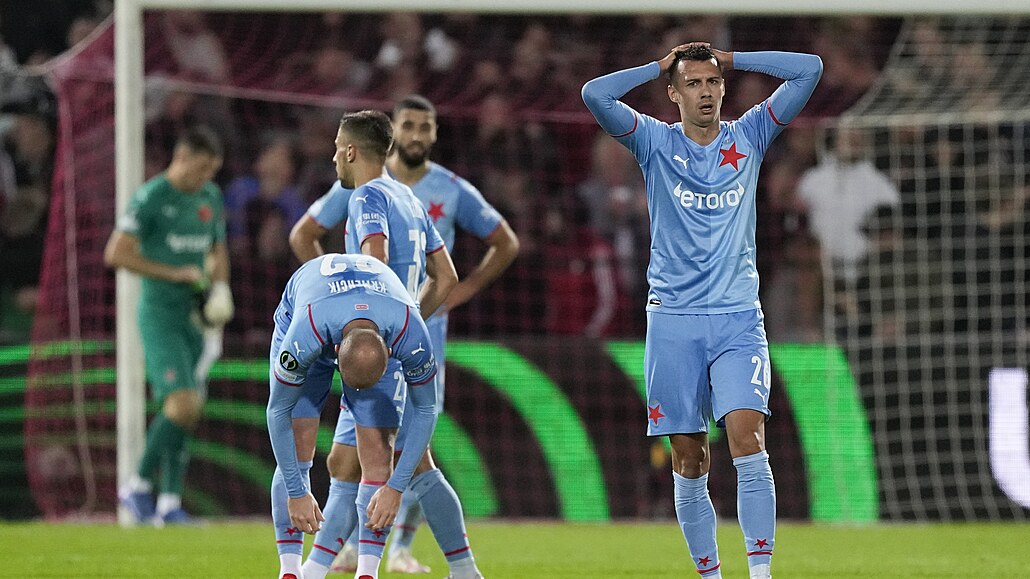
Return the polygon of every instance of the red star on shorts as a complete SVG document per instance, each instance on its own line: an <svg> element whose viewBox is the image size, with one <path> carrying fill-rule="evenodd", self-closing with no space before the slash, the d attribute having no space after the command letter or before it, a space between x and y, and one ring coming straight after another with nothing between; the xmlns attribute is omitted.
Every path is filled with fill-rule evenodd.
<svg viewBox="0 0 1030 579"><path fill-rule="evenodd" d="M768 545L768 541L764 539L760 539L756 540L756 547L763 548L767 546Z"/></svg>
<svg viewBox="0 0 1030 579"><path fill-rule="evenodd" d="M699 558L698 562L700 566L705 566L709 565L711 561L710 557L702 557L704 558Z"/></svg>
<svg viewBox="0 0 1030 579"><path fill-rule="evenodd" d="M286 533L290 536L294 534L299 532L299 529L293 527L289 527L286 529Z"/></svg>
<svg viewBox="0 0 1030 579"><path fill-rule="evenodd" d="M648 419L652 420L657 425L659 418L664 418L665 416L660 409L660 404L656 404L654 407L648 406L649 411L648 415Z"/></svg>
<svg viewBox="0 0 1030 579"><path fill-rule="evenodd" d="M735 170L739 170L738 163L739 160L748 156L737 152L736 148L736 144L734 141L728 149L720 149L720 154L722 155L722 159L719 165L720 167L729 164L731 164Z"/></svg>
<svg viewBox="0 0 1030 579"><path fill-rule="evenodd" d="M443 209L443 203L436 203L430 202L430 207L427 212L430 217L432 218L434 223L439 219L445 216Z"/></svg>

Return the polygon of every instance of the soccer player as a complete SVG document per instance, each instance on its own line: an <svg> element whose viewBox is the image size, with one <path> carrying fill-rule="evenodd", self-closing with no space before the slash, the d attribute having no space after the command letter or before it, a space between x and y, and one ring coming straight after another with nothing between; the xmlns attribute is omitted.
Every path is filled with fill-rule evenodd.
<svg viewBox="0 0 1030 579"><path fill-rule="evenodd" d="M427 321L441 372L438 382L438 403L442 408L448 311L464 303L498 277L516 257L519 249L518 239L508 224L473 185L428 158L437 138L436 108L424 97L413 95L399 100L393 111L394 145L385 163L391 177L410 187L426 209L450 252L454 244L456 226L484 240L488 248L477 266L448 296L442 308ZM337 184L313 205L291 232L290 240L298 259L308 259L323 253L319 241L330 229L347 219L351 191ZM426 573L430 570L412 556L410 546L421 517L421 509L414 493L405 493L391 546L386 569L393 572ZM354 550L344 548L333 569L352 572L354 561L347 558ZM463 557L463 552L447 556L457 562ZM429 468L432 464L430 455L422 465Z"/></svg>
<svg viewBox="0 0 1030 579"><path fill-rule="evenodd" d="M758 294L759 283L755 263L756 186L761 161L770 143L803 108L821 76L822 64L818 56L783 52L730 53L712 49L706 42L679 45L659 61L592 79L582 89L582 98L602 128L634 154L644 174L651 224L651 251L645 356L648 404L648 436L670 436L677 517L699 574L706 579L721 577L716 540L716 517L706 486L710 462L707 432L710 417L726 428L738 484L738 518L743 531L751 578L770 578L775 526L775 489L765 445L765 422L769 416L769 353ZM720 121L720 109L725 92L724 71L734 69L765 73L785 80L772 95L732 122ZM640 113L618 100L629 91L664 74L668 80L668 96L678 107L680 122L671 125Z"/></svg>
<svg viewBox="0 0 1030 579"><path fill-rule="evenodd" d="M293 426L293 411L299 404L320 407L328 394L335 369L339 368L344 386L343 401L355 416L357 449L364 479L345 482L334 475L326 512L339 504L342 487L353 488L346 506L338 514L351 520L359 518L370 539L387 535L398 508L400 497L430 439L436 420L435 388L431 384L437 372L427 331L415 304L397 276L381 262L368 256L329 254L307 262L290 278L274 316L275 326L270 351L270 391L267 412L268 429L277 465L277 475L288 496L289 540L298 550L282 559L281 579L298 579L309 575L301 572L302 533L317 533L325 519L310 491L310 484L298 455ZM404 424L409 424L409 444L393 470L392 440L400 423L404 398L410 396L412 403ZM384 376L391 360L397 361L397 380L392 372ZM376 570L363 569L365 576L376 577ZM379 564L378 558L361 564Z"/></svg>
<svg viewBox="0 0 1030 579"><path fill-rule="evenodd" d="M154 398L163 405L148 429L145 449L135 475L119 491L120 502L133 514L137 522L186 523L190 521L180 502L188 458L187 442L200 414L205 395L207 371L221 352L221 328L233 316L233 303L228 283L229 267L221 191L211 180L222 164L223 156L220 140L209 128L197 127L182 134L177 141L172 160L166 171L143 184L135 193L108 242L104 256L107 266L125 269L143 277L138 317L147 374ZM198 289L206 287L209 291L205 304L198 308ZM153 494L157 472L161 474L160 494L155 505ZM210 264L210 277L205 272L205 262Z"/></svg>

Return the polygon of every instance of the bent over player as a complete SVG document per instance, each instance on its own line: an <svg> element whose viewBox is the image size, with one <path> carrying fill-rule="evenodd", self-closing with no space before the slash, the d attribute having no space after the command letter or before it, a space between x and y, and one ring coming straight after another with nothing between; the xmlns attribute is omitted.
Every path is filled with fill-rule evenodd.
<svg viewBox="0 0 1030 579"><path fill-rule="evenodd" d="M287 508L292 526L283 541L297 545L296 552L281 555L282 579L300 579L302 534L319 532L323 518L298 457L292 422L294 409L299 405L320 408L328 394L335 369L339 368L343 382L343 402L355 416L357 450L364 477L355 486L358 507L355 512L354 494L340 515L358 518L361 524L377 537L386 537L399 507L400 498L429 443L436 421L436 390L432 383L438 371L426 328L413 301L396 275L378 260L365 256L328 254L305 264L290 278L274 316L275 327L270 348L270 391L267 413L268 428L278 471L288 495ZM409 414L403 418L409 430L407 445L393 468L393 442L408 395L411 399ZM399 378L382 380L391 356L400 361ZM340 481L334 481L327 504L327 509L340 499Z"/></svg>
<svg viewBox="0 0 1030 579"><path fill-rule="evenodd" d="M822 63L818 56L783 52L730 53L712 49L706 42L680 45L659 61L593 79L583 86L582 98L603 129L631 151L642 168L651 222L651 245L645 362L649 436L670 436L677 517L698 572L706 579L721 577L716 538L716 516L706 487L710 461L707 431L710 418L725 427L738 479L738 518L743 531L751 578L770 578L775 526L775 488L765 443L765 422L769 416L770 373L768 346L758 294L759 282L755 263L756 187L760 165L769 144L802 109L821 77ZM732 122L720 121L720 110L725 92L724 71L734 69L765 73L785 80L772 95ZM625 93L664 74L668 77L668 98L678 106L680 122L671 125L636 111L619 100Z"/></svg>

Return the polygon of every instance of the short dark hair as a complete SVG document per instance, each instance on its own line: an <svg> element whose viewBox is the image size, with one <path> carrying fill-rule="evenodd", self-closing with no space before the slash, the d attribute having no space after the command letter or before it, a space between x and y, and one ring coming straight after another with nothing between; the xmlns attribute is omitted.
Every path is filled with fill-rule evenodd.
<svg viewBox="0 0 1030 579"><path fill-rule="evenodd" d="M435 117L437 115L435 107L427 98L417 94L413 94L403 98L396 102L393 111L395 117L401 110L415 110L427 112Z"/></svg>
<svg viewBox="0 0 1030 579"><path fill-rule="evenodd" d="M381 111L375 110L364 110L345 114L341 119L339 127L341 131L346 133L354 139L355 146L364 153L372 155L385 159L393 141L391 121L387 115Z"/></svg>
<svg viewBox="0 0 1030 579"><path fill-rule="evenodd" d="M184 146L194 153L202 153L210 155L217 158L223 158L224 154L224 150L221 140L212 128L204 125L199 125L188 128L178 136L175 147Z"/></svg>
<svg viewBox="0 0 1030 579"><path fill-rule="evenodd" d="M678 64L682 61L693 61L704 62L713 59L718 63L714 53L709 46L699 43L689 45L686 49L675 52L674 60L665 74L671 79L673 73L677 68ZM720 72L722 69L721 64L719 64Z"/></svg>

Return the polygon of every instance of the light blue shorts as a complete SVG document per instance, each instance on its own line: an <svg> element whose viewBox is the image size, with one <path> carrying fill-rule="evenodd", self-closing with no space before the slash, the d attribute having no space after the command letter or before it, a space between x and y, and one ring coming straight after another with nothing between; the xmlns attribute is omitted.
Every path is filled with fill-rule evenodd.
<svg viewBox="0 0 1030 579"><path fill-rule="evenodd" d="M734 410L749 409L771 415L768 405L771 375L767 340L761 309L740 312L708 315L647 313L647 329L645 347L645 376L647 391L647 435L654 436L707 432L710 420L715 417L718 426L723 427L725 415Z"/></svg>
<svg viewBox="0 0 1030 579"><path fill-rule="evenodd" d="M444 396L445 355L446 345L447 323L448 318L446 314L440 316L434 315L426 323L433 346L433 352L438 365L438 374L435 382L437 390L437 411L442 413ZM334 436L335 443L351 446L356 446L356 437L354 424L355 418L349 407L341 400L340 414ZM395 449L399 450L403 448L407 430L401 421L395 444ZM404 411L410 410L411 401L406 399ZM402 373L398 379L403 381ZM391 374L388 369L387 375Z"/></svg>

